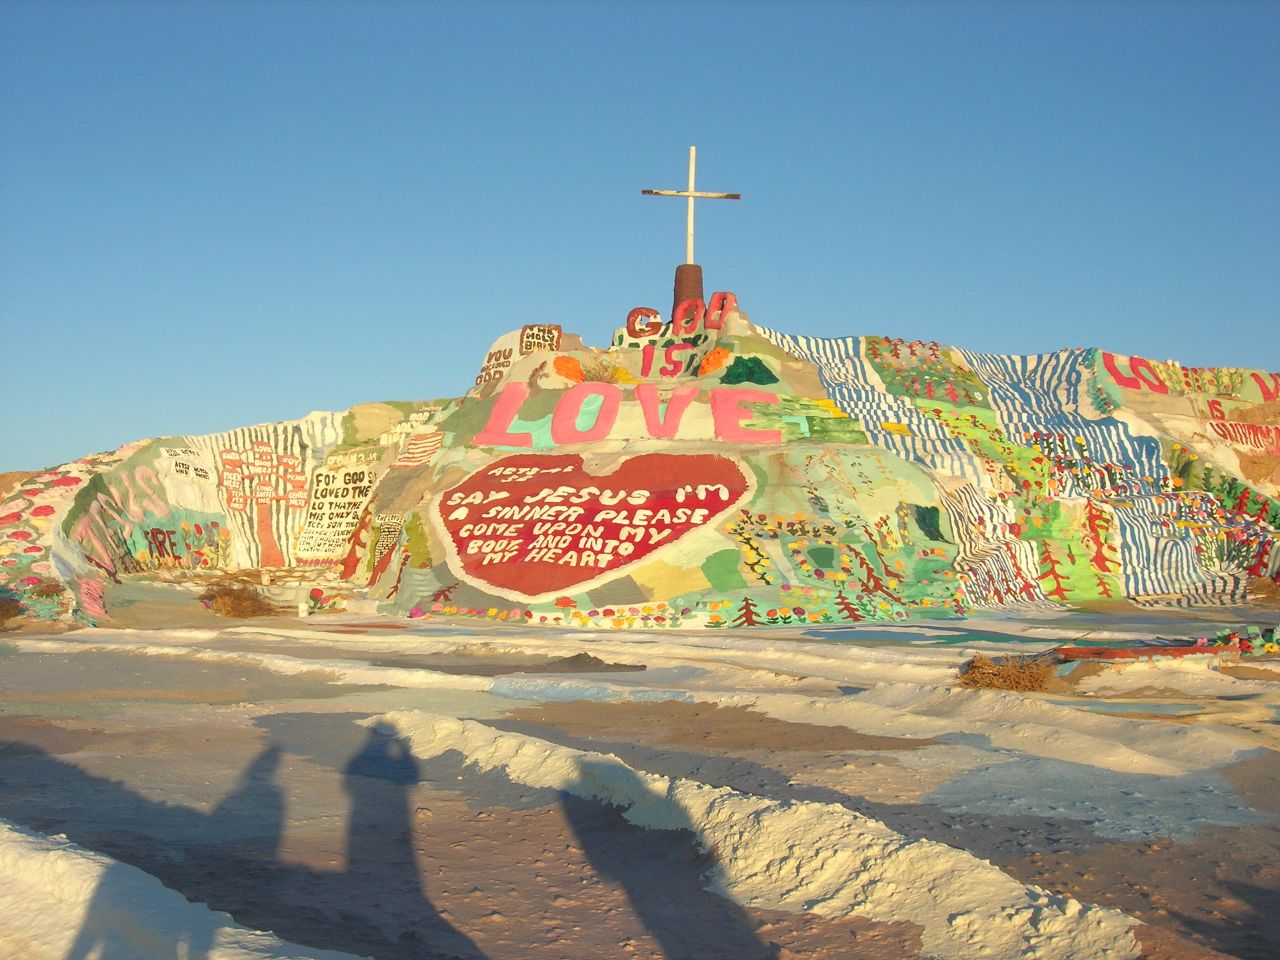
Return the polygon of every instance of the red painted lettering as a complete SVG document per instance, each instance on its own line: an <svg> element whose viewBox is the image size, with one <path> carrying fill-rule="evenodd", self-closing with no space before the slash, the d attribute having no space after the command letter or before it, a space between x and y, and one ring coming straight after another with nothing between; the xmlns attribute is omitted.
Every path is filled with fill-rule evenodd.
<svg viewBox="0 0 1280 960"><path fill-rule="evenodd" d="M738 306L736 296L730 292L719 291L712 294L706 310L704 325L707 330L720 330L723 326L724 319L729 313L738 311Z"/></svg>
<svg viewBox="0 0 1280 960"><path fill-rule="evenodd" d="M1122 372L1116 355L1103 351L1103 364L1118 385L1125 389L1138 390L1148 389L1159 394L1168 394L1168 388L1148 360L1140 357L1129 357L1129 368L1132 375L1128 375Z"/></svg>
<svg viewBox="0 0 1280 960"><path fill-rule="evenodd" d="M690 336L697 333L702 324L706 311L705 303L699 299L687 299L677 305L672 316L672 335L681 337Z"/></svg>
<svg viewBox="0 0 1280 960"><path fill-rule="evenodd" d="M1261 393L1263 402L1270 402L1280 397L1280 374L1273 373L1269 374L1271 381L1269 385L1264 379L1264 375L1259 373L1253 373L1252 377L1257 384Z"/></svg>
<svg viewBox="0 0 1280 960"><path fill-rule="evenodd" d="M648 307L635 307L627 315L626 328L628 336L639 339L658 335L665 326L658 311Z"/></svg>
<svg viewBox="0 0 1280 960"><path fill-rule="evenodd" d="M665 351L665 358L666 362L659 372L662 376L669 377L677 376L684 372L685 366L685 360L676 358L677 354L695 349L693 345L685 343L676 343L668 346Z"/></svg>

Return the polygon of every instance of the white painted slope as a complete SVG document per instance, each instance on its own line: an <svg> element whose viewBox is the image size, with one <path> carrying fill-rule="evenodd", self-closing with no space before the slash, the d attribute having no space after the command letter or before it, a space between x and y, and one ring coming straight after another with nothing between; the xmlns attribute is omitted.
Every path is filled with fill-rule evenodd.
<svg viewBox="0 0 1280 960"><path fill-rule="evenodd" d="M1130 929L1137 921L1116 911L1055 896L1013 879L988 862L934 841L910 840L880 823L838 805L770 800L682 779L668 778L635 770L613 756L577 750L523 735L501 732L480 723L416 711L399 711L368 719L367 724L390 722L411 744L422 759L455 750L483 769L499 769L517 783L563 791L624 807L627 820L649 829L690 829L703 849L714 851L718 861L712 880L723 894L747 905L837 917L853 914L881 921L908 921L922 926L924 951L941 958L1034 958L1038 960L1127 960L1138 956L1139 947Z"/></svg>
<svg viewBox="0 0 1280 960"><path fill-rule="evenodd" d="M0 956L13 960L63 960L70 957L128 957L132 960L173 960L190 956L202 960L357 960L353 955L291 944L270 933L243 928L228 915L190 901L141 870L79 847L61 837L47 837L0 819Z"/></svg>

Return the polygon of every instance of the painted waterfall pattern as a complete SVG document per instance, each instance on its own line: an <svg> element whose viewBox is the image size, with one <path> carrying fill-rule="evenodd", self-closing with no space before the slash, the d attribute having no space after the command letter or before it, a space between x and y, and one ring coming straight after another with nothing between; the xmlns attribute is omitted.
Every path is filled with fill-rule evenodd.
<svg viewBox="0 0 1280 960"><path fill-rule="evenodd" d="M474 387L465 397L418 403L378 403L217 434L146 440L37 474L0 504L0 597L18 601L25 616L110 622L113 591L133 577L200 583L251 570L282 602L321 593L412 616L464 616L585 627L739 627L951 616L1000 607L1098 602L1227 603L1245 598L1251 579L1280 577L1280 375L1254 370L1186 367L1082 348L1031 356L985 355L936 343L867 336L824 339L786 334L750 324L731 293L683 305L672 322L639 307L602 351L551 324L524 326L484 352Z"/></svg>

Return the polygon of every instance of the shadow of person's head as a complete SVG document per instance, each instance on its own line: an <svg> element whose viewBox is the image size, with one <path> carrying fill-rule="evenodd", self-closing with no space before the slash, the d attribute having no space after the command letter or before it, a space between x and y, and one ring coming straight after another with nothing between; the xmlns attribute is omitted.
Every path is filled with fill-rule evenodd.
<svg viewBox="0 0 1280 960"><path fill-rule="evenodd" d="M345 770L348 777L362 777L383 781L401 786L416 784L420 776L419 764L412 754L408 744L394 725L384 720L379 720L370 727L365 741L358 752L349 761Z"/></svg>

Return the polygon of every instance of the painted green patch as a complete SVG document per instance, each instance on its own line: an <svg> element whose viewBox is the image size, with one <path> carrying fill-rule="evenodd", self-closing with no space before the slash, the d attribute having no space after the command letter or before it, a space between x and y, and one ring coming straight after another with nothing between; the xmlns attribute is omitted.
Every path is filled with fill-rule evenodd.
<svg viewBox="0 0 1280 960"><path fill-rule="evenodd" d="M719 592L735 590L746 586L746 582L739 569L739 552L734 549L726 549L714 553L707 557L701 567L701 571L711 585L712 590Z"/></svg>
<svg viewBox="0 0 1280 960"><path fill-rule="evenodd" d="M723 384L751 383L761 385L773 384L778 382L778 378L764 363L759 357L751 356L746 357L740 356L735 358L733 362L725 372L721 380Z"/></svg>
<svg viewBox="0 0 1280 960"><path fill-rule="evenodd" d="M941 527L941 513L938 507L934 506L917 505L913 505L915 522L921 531L928 539L941 542L949 542L942 532Z"/></svg>
<svg viewBox="0 0 1280 960"><path fill-rule="evenodd" d="M869 441L859 422L849 418L835 418L811 416L807 421L810 438L827 443L867 444Z"/></svg>
<svg viewBox="0 0 1280 960"><path fill-rule="evenodd" d="M808 551L808 556L816 567L827 569L834 567L836 556L836 552L834 547L826 546L811 547Z"/></svg>

